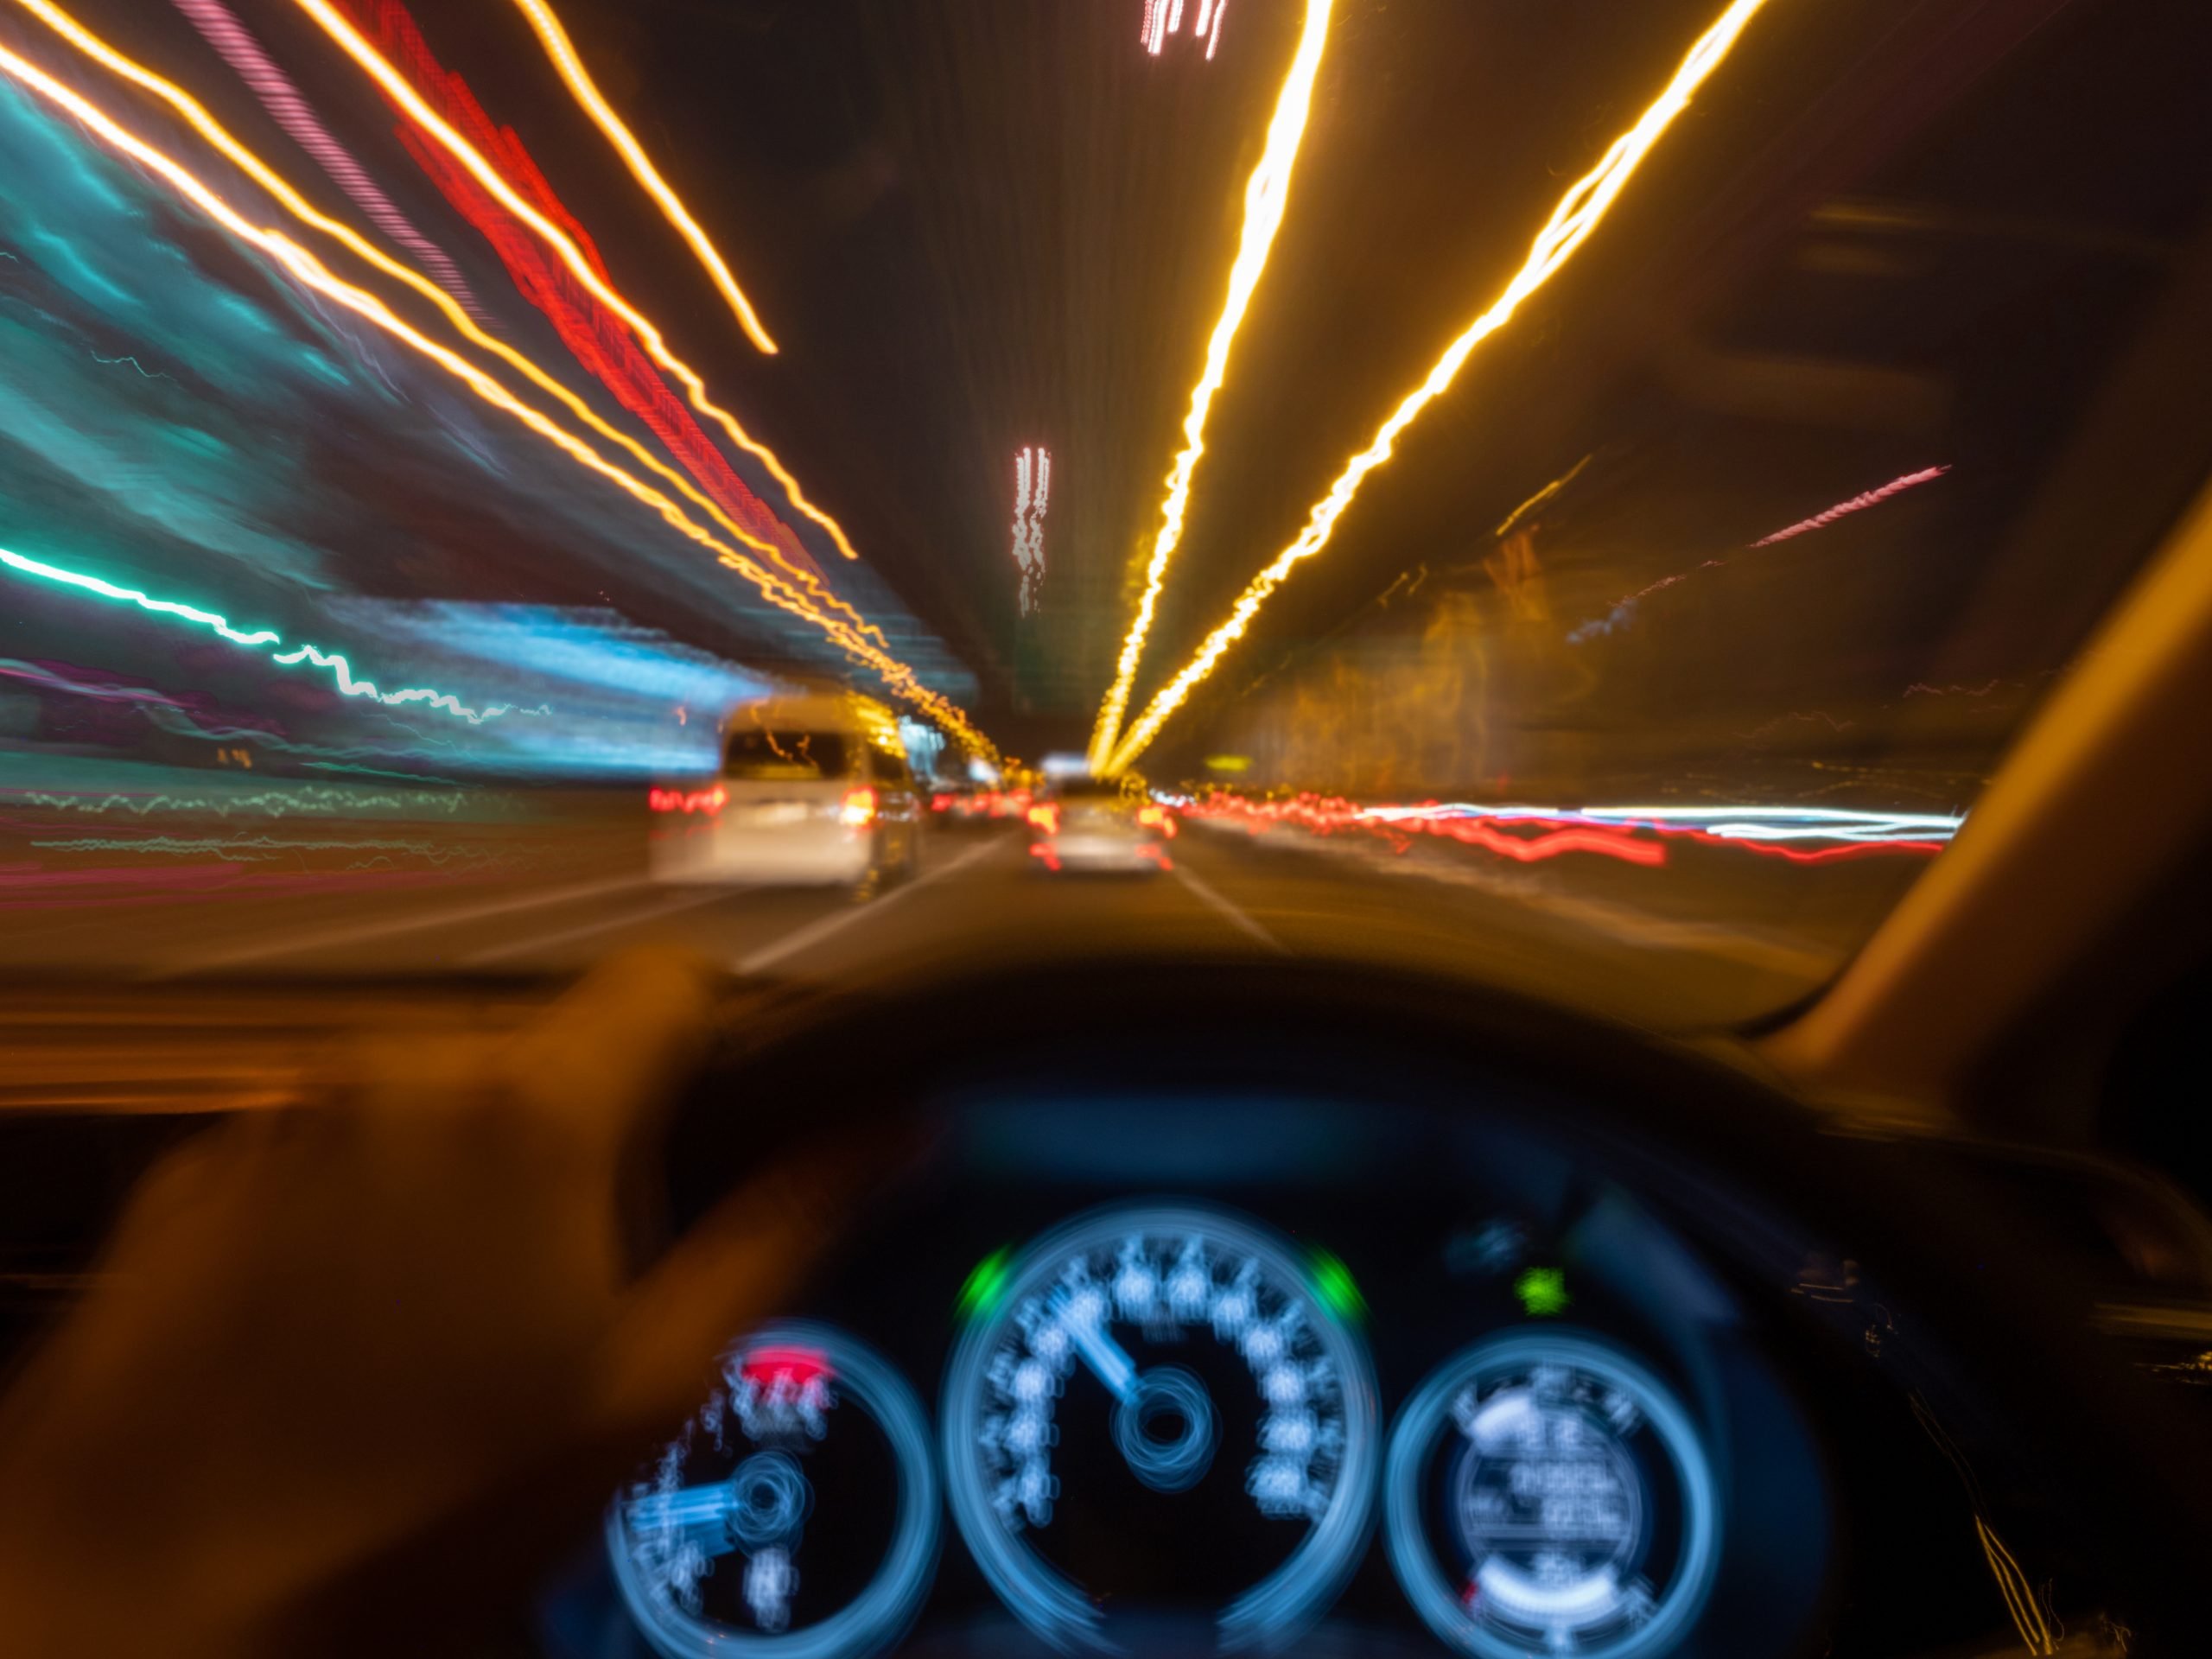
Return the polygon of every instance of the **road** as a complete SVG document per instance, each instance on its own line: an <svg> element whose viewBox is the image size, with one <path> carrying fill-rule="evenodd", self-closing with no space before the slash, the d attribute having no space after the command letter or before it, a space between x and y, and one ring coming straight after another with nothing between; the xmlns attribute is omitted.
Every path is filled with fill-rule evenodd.
<svg viewBox="0 0 2212 1659"><path fill-rule="evenodd" d="M950 969L965 961L1116 951L1281 954L1421 966L1594 1005L1635 1021L1676 1029L1736 1020L1778 1006L1821 982L1912 872L1899 861L1809 869L1737 853L1692 849L1656 870L1577 856L1525 868L1465 847L1410 858L1285 831L1261 839L1219 826L1190 825L1174 844L1172 869L1154 876L1109 878L1047 872L1027 855L1027 833L1008 823L934 830L918 878L870 896L804 889L658 887L645 874L648 817L630 792L467 792L456 796L227 780L218 789L202 775L189 786L57 792L7 804L0 864L0 972L55 982L308 982L419 975L570 976L618 949L653 943L688 948L737 975L837 983Z"/></svg>

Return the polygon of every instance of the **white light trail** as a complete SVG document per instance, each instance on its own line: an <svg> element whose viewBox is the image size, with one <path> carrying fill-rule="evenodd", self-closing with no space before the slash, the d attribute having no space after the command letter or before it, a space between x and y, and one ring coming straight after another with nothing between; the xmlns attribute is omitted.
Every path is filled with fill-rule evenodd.
<svg viewBox="0 0 2212 1659"><path fill-rule="evenodd" d="M1157 56L1162 53L1167 36L1180 34L1186 0L1146 0L1139 38L1148 54ZM1192 38L1206 41L1205 57L1211 60L1218 44L1221 21L1229 0L1198 0L1192 18Z"/></svg>
<svg viewBox="0 0 2212 1659"><path fill-rule="evenodd" d="M1049 504L1051 460L1049 450L1039 446L1024 448L1016 456L1016 490L1013 532L1013 555L1020 573L1019 599L1021 615L1030 615L1036 610L1045 569L1042 537L1044 521Z"/></svg>

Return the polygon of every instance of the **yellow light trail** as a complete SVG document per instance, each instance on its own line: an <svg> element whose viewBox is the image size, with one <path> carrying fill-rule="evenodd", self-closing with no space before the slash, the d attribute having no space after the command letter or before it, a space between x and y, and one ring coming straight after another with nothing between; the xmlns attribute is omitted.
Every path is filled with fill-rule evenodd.
<svg viewBox="0 0 2212 1659"><path fill-rule="evenodd" d="M414 269L391 257L343 222L322 214L258 155L243 144L184 89L121 53L50 0L16 0L21 5L84 54L168 103L199 134L301 221L338 241L366 263L410 288L438 308L454 327L477 346L496 355L563 405L599 435L625 448L637 461L675 487L747 547L772 559L786 575L804 586L812 601L842 613L887 651L889 640L854 608L826 588L814 572L792 563L780 548L746 530L681 473L669 467L627 434L607 423L565 385L527 357L480 328L444 290Z"/></svg>
<svg viewBox="0 0 2212 1659"><path fill-rule="evenodd" d="M1113 682L1102 705L1089 750L1094 770L1103 765L1118 734L1170 562L1181 537L1193 474L1204 450L1203 434L1211 401L1224 381L1231 346L1266 264L1285 211L1292 173L1307 122L1313 86L1324 50L1333 0L1307 0L1304 29L1292 67L1281 89L1262 156L1247 182L1243 229L1223 308L1212 333L1202 375L1193 389L1183 428L1186 444L1175 460L1142 594L1120 654Z"/></svg>
<svg viewBox="0 0 2212 1659"><path fill-rule="evenodd" d="M1492 533L1501 537L1526 515L1553 498L1580 474L1594 457L1594 452L1579 461L1565 474L1545 485L1510 512Z"/></svg>
<svg viewBox="0 0 2212 1659"><path fill-rule="evenodd" d="M709 399L701 376L671 351L658 329L598 275L567 233L521 197L490 162L426 102L412 85L327 0L296 0L296 3L368 74L416 124L466 168L506 210L531 229L587 290L623 320L651 357L683 386L692 407L720 425L734 443L760 461L779 483L795 508L822 527L847 559L860 557L836 520L813 505L773 452L751 436L731 413Z"/></svg>
<svg viewBox="0 0 2212 1659"><path fill-rule="evenodd" d="M657 204L670 224L683 237L732 310L749 340L763 353L774 355L779 350L718 251L671 187L665 182L636 138L599 91L562 23L544 0L516 0L571 94L616 149L635 179Z"/></svg>
<svg viewBox="0 0 2212 1659"><path fill-rule="evenodd" d="M473 364L424 335L392 313L381 299L335 276L314 254L276 230L253 225L182 164L121 126L96 105L4 46L0 46L0 72L68 114L118 150L162 178L232 235L266 253L300 282L337 302L462 381L478 397L516 418L578 462L615 485L753 583L772 604L817 626L845 650L873 667L903 694L982 753L995 753L993 747L949 701L920 684L910 668L861 639L850 627L817 611L790 585L695 523L668 497L614 465Z"/></svg>
<svg viewBox="0 0 2212 1659"><path fill-rule="evenodd" d="M1567 192L1534 244L1529 257L1497 300L1452 343L1422 383L1409 393L1380 429L1370 446L1351 459L1326 496L1313 508L1304 531L1245 588L1227 620L1209 634L1190 662L1154 698L1115 751L1104 771L1116 773L1129 765L1248 628L1253 617L1299 564L1321 550L1367 474L1389 459L1396 439L1431 401L1446 391L1478 343L1509 321L1521 302L1543 285L1575 252L1605 214L1641 161L1686 107L1697 87L1719 67L1766 0L1734 0L1691 49L1662 92L1630 130L1615 140L1595 168Z"/></svg>

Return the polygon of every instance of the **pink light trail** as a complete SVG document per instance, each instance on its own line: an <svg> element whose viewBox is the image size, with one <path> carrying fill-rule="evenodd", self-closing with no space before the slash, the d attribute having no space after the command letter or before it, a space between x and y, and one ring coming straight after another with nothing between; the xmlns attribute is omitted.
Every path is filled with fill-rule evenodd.
<svg viewBox="0 0 2212 1659"><path fill-rule="evenodd" d="M1835 505L1820 513L1781 530L1750 544L1753 548L1765 547L1826 526L1847 515L1872 507L1905 491L1933 480L1952 470L1948 464L1931 467L1904 475Z"/></svg>
<svg viewBox="0 0 2212 1659"><path fill-rule="evenodd" d="M236 16L219 0L173 0L177 8L257 96L272 117L370 220L397 245L406 250L480 326L493 330L497 325L479 304L450 257L420 232L375 184L356 158L331 136L294 85Z"/></svg>

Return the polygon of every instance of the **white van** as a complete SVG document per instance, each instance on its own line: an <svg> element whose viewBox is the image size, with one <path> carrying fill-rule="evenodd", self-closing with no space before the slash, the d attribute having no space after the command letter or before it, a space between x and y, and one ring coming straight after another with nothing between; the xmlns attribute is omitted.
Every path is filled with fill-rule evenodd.
<svg viewBox="0 0 2212 1659"><path fill-rule="evenodd" d="M868 886L912 874L918 859L922 806L892 710L857 694L837 693L769 700L741 706L726 721L721 734L721 768L712 783L654 789L651 868L658 881L690 884Z"/></svg>

